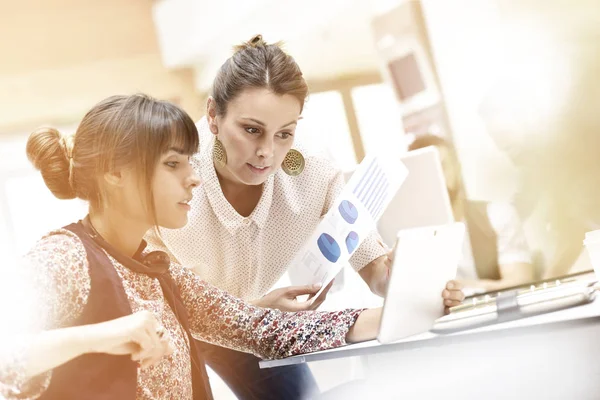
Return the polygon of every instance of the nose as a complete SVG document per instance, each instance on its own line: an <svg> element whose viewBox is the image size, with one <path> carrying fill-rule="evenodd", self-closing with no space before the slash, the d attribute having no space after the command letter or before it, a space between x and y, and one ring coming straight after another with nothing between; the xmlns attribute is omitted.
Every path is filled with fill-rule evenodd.
<svg viewBox="0 0 600 400"><path fill-rule="evenodd" d="M256 154L259 158L269 159L273 157L274 146L273 139L271 138L264 138L259 144Z"/></svg>
<svg viewBox="0 0 600 400"><path fill-rule="evenodd" d="M192 168L191 171L191 172L187 179L187 185L185 186L193 188L198 187L201 183L201 182L200 178Z"/></svg>

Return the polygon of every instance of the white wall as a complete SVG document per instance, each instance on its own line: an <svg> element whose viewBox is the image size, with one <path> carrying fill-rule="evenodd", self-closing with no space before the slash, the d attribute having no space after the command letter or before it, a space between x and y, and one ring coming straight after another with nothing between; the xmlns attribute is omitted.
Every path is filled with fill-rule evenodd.
<svg viewBox="0 0 600 400"><path fill-rule="evenodd" d="M472 198L487 199L507 199L514 189L515 174L507 158L496 149L477 113L477 109L485 92L492 82L502 52L497 35L500 27L500 13L496 0L454 0L450 1L436 0L423 0L422 4L434 57L451 124L458 153L463 165L463 173L468 193Z"/></svg>

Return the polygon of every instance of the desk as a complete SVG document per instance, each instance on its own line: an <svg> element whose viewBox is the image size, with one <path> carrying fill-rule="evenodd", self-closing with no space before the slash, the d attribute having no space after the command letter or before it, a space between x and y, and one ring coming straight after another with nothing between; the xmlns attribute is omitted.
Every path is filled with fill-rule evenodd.
<svg viewBox="0 0 600 400"><path fill-rule="evenodd" d="M261 368L266 368L358 356L362 356L366 371L365 382L340 394L339 398L412 399L416 398L473 399L600 399L600 299L589 304L569 309L487 327L448 335L436 335L429 332L386 345L371 341L279 360L265 360L260 362Z"/></svg>

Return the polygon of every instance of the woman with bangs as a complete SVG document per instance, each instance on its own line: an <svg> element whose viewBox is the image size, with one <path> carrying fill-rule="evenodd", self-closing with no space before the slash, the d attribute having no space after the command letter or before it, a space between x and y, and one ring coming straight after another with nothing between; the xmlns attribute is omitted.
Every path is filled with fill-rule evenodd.
<svg viewBox="0 0 600 400"><path fill-rule="evenodd" d="M89 202L89 215L80 221L48 233L27 254L19 271L21 278L11 283L16 292L9 307L22 321L3 321L3 339L0 343L0 397L8 399L201 399L212 398L203 358L196 339L266 358L276 358L331 348L376 337L380 309L294 313L258 307L233 297L203 281L191 271L172 262L164 252L148 252L143 236L150 230L161 228L178 229L187 223L193 191L201 182L190 164L190 156L198 149L198 133L191 118L177 106L141 95L111 97L99 103L86 114L73 137L69 138L50 128L36 130L27 141L27 155L54 195L60 199L78 198Z"/></svg>

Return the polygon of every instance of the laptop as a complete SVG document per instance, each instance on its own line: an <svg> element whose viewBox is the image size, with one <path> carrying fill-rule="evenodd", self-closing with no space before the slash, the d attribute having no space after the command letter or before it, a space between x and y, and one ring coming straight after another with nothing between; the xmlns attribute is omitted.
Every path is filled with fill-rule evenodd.
<svg viewBox="0 0 600 400"><path fill-rule="evenodd" d="M462 253L462 247L465 231L464 223L452 223L447 225L405 229L397 233L397 242L377 339L381 343L391 343L413 335L429 331L434 325L436 320L444 315L444 307L441 295L448 281L455 278L458 263Z"/></svg>
<svg viewBox="0 0 600 400"><path fill-rule="evenodd" d="M378 230L386 244L391 247L395 242L398 231L418 227L443 225L455 222L437 147L427 147L402 154L401 159L408 170L408 175L404 182L378 222Z"/></svg>

